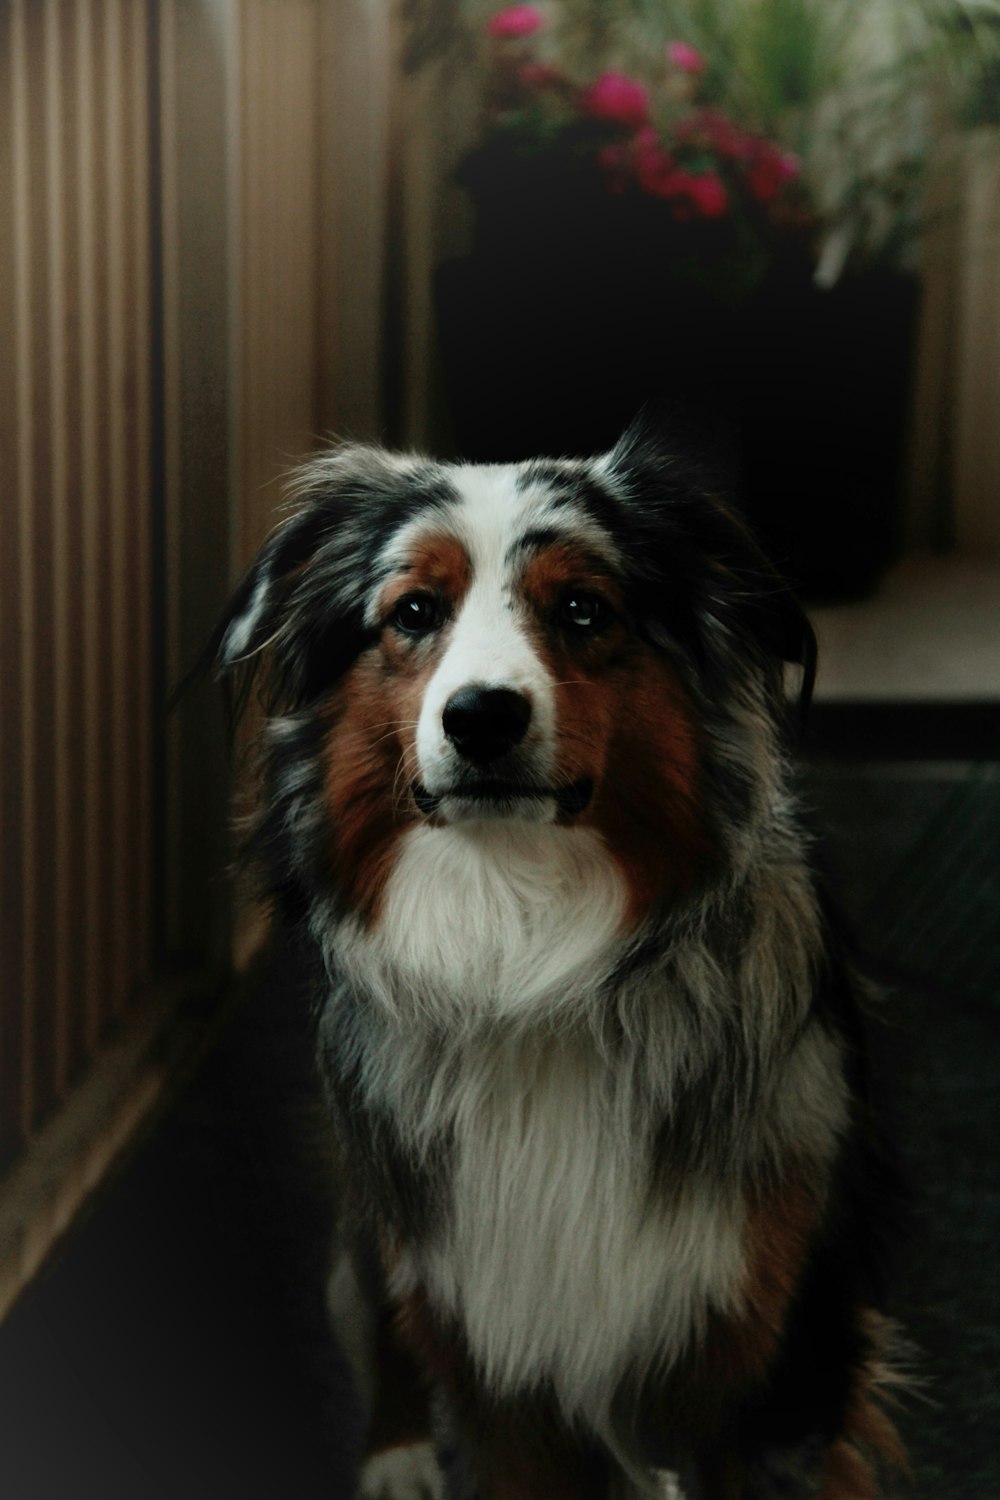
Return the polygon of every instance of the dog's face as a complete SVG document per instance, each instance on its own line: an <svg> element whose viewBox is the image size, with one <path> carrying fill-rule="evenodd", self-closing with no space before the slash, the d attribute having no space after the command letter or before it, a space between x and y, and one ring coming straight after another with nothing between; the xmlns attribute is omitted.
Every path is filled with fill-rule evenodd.
<svg viewBox="0 0 1000 1500"><path fill-rule="evenodd" d="M439 824L495 818L567 823L590 819L607 802L606 768L613 741L618 775L655 777L687 793L696 777L691 715L680 682L641 634L628 604L624 561L610 536L567 496L558 501L545 480L507 469L456 468L452 471L453 499L408 523L386 543L366 612L375 639L367 659L358 669L371 696L370 708L355 701L366 722L382 722L396 731L387 740L386 760L398 768L397 801Z"/></svg>
<svg viewBox="0 0 1000 1500"><path fill-rule="evenodd" d="M282 711L269 732L271 810L297 799L294 825L316 845L309 862L315 879L331 878L351 906L373 907L400 837L410 828L534 824L594 829L621 866L637 913L688 888L712 859L720 837L719 768L739 723L773 726L780 659L800 659L808 629L731 514L679 468L626 439L612 454L589 461L539 461L517 466L438 465L364 449L342 449L306 468L299 484L304 507L275 534L243 584L221 631L219 653L225 668L270 650L273 700ZM301 851L282 855L285 865L301 867Z"/></svg>

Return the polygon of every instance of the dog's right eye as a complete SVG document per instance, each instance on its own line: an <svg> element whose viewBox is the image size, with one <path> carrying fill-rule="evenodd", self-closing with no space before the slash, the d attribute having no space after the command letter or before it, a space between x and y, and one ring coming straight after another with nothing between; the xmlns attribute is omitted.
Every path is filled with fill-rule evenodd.
<svg viewBox="0 0 1000 1500"><path fill-rule="evenodd" d="M436 629L442 621L443 613L440 603L433 595L422 593L407 594L397 601L392 610L389 621L392 626L404 634L414 636L424 635Z"/></svg>

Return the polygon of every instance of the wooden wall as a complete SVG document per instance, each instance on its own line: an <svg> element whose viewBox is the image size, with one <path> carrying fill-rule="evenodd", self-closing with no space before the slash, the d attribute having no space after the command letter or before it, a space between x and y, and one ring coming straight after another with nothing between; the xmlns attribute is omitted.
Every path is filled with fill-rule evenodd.
<svg viewBox="0 0 1000 1500"><path fill-rule="evenodd" d="M88 1195L164 1097L202 1031L190 1019L224 1003L234 962L229 868L231 756L216 692L203 686L165 718L165 698L196 660L228 591L273 523L283 472L331 431L381 436L383 246L391 48L388 6L363 0L0 0L0 1152L0 1316Z"/></svg>
<svg viewBox="0 0 1000 1500"><path fill-rule="evenodd" d="M152 946L152 700L156 670L153 647L152 322L150 300L148 44L146 8L129 0L10 0L0 7L0 474L0 796L4 847L0 871L0 1161L11 1161L69 1090L150 970Z"/></svg>

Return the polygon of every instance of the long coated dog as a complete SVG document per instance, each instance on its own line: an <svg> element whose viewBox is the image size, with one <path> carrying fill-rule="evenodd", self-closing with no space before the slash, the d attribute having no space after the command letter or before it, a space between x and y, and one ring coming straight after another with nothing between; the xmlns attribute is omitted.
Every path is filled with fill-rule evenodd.
<svg viewBox="0 0 1000 1500"><path fill-rule="evenodd" d="M673 1493L710 1500L870 1500L902 1453L882 1398L891 1394L893 1329L879 1308L884 1172L869 1122L851 979L814 880L789 784L787 751L797 712L786 681L795 668L807 697L814 645L807 621L728 503L639 426L605 456L494 466L447 464L350 444L320 455L295 477L293 509L265 546L233 599L215 642L222 675L257 674L267 706L250 851L279 910L316 956L316 1051L353 1205L331 1281L335 1316L371 1415L372 1445L360 1482L362 1496L551 1499Z"/></svg>

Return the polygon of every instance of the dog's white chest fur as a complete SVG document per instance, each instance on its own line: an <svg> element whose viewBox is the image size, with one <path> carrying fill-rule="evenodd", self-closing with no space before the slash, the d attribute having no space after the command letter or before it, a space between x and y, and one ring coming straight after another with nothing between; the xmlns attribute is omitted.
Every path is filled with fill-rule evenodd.
<svg viewBox="0 0 1000 1500"><path fill-rule="evenodd" d="M650 1195L650 1144L621 1127L632 1105L628 1080L612 1082L597 1048L589 1041L554 1038L499 1047L479 1060L467 1060L456 1101L449 1223L418 1269L433 1301L458 1315L475 1356L494 1389L511 1392L549 1383L567 1412L601 1425L619 1380L630 1370L678 1357L702 1329L708 1309L730 1309L738 1297L743 1262L741 1214L706 1183L690 1180L666 1203Z"/></svg>
<svg viewBox="0 0 1000 1500"><path fill-rule="evenodd" d="M448 1209L431 1241L403 1263L401 1284L420 1282L436 1305L459 1317L472 1351L493 1390L515 1392L549 1382L567 1411L602 1422L618 1382L636 1362L677 1357L696 1335L710 1308L730 1308L739 1295L743 1262L741 1215L713 1187L694 1178L667 1202L650 1194L651 1140L645 1138L638 1066L610 1066L591 1027L578 1023L594 1010L594 994L622 952L623 883L597 836L578 830L502 826L419 831L411 835L392 876L378 929L339 949L351 977L365 989L385 1022L367 1077L370 1094L418 1151L444 1144L449 1164Z"/></svg>
<svg viewBox="0 0 1000 1500"><path fill-rule="evenodd" d="M521 1020L533 1025L545 1012L570 1008L606 976L620 950L618 942L626 900L623 881L597 833L587 830L497 820L439 828L417 827L404 836L386 891L376 931L356 936L338 950L349 971L387 1012L404 1023L423 1017L463 1031L486 1020Z"/></svg>

